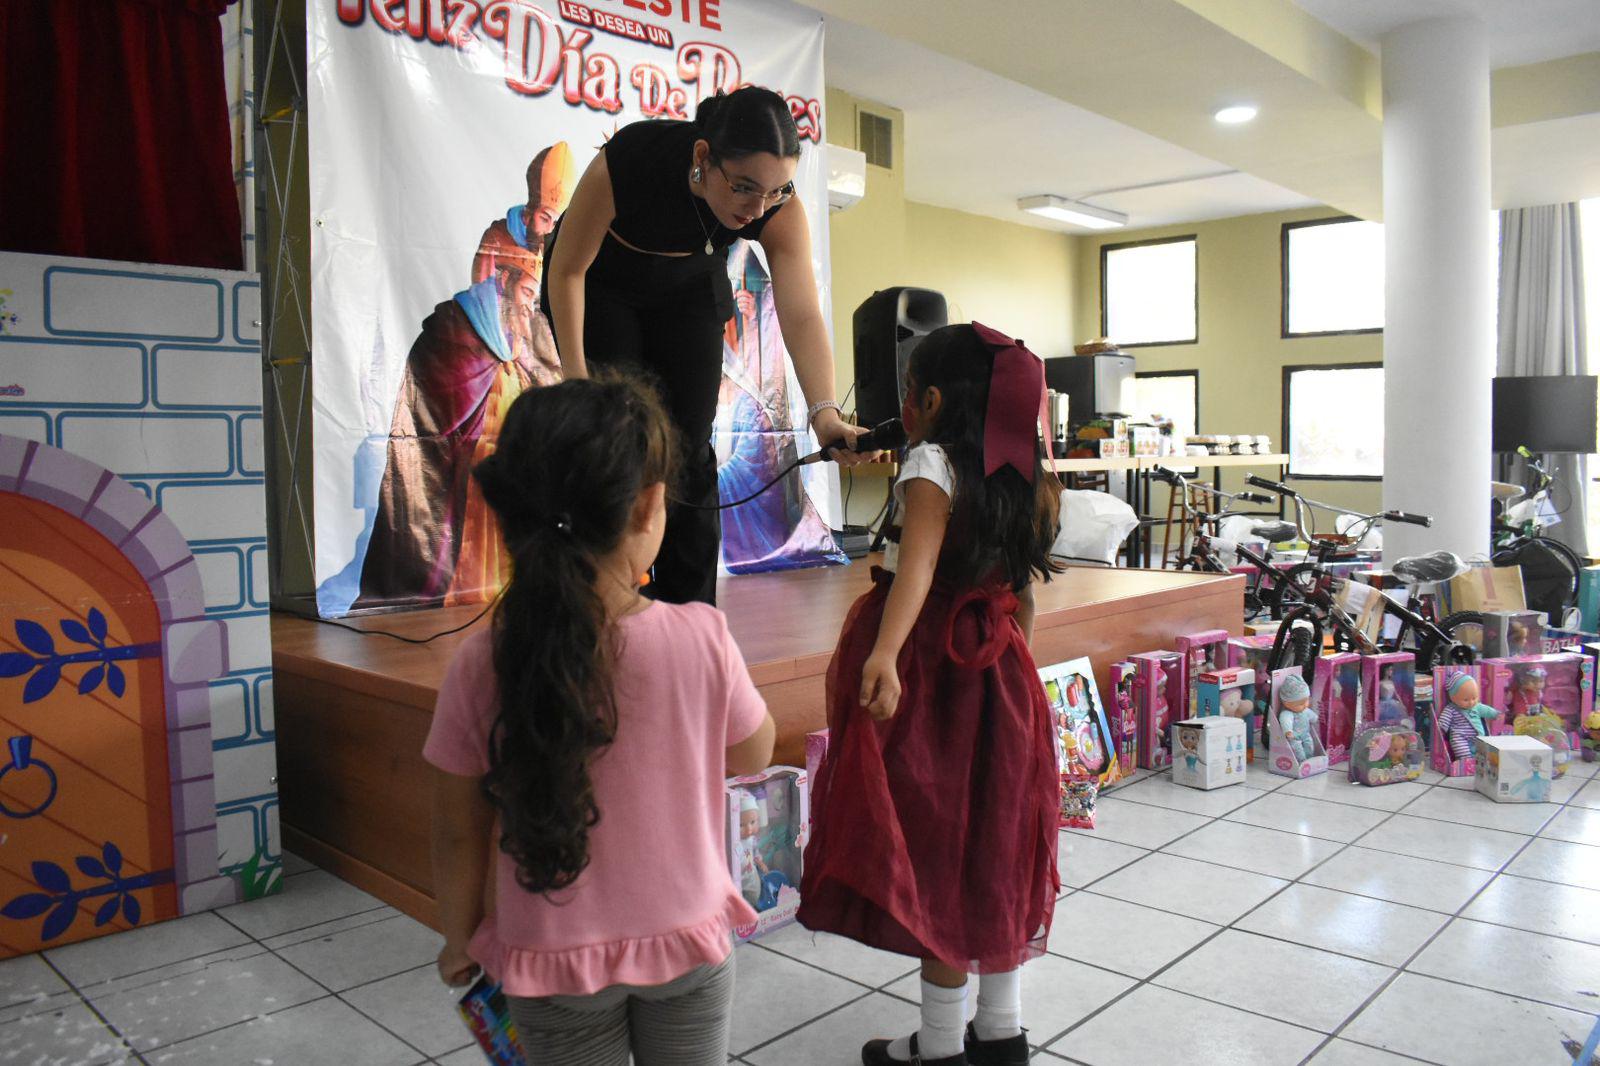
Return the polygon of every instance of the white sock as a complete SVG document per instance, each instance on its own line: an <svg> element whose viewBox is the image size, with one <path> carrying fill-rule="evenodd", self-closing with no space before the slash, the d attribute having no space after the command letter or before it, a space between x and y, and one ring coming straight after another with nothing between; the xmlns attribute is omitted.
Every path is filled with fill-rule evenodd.
<svg viewBox="0 0 1600 1066"><path fill-rule="evenodd" d="M919 1054L924 1059L938 1059L956 1056L964 1050L966 986L947 988L933 984L924 979L921 983L921 1008L922 1022L918 1034ZM910 1062L910 1037L903 1037L892 1042L887 1051L892 1059Z"/></svg>
<svg viewBox="0 0 1600 1066"><path fill-rule="evenodd" d="M1003 973L980 975L976 1014L973 1024L977 1039L986 1041L1007 1039L1021 1034L1020 969L1014 969Z"/></svg>

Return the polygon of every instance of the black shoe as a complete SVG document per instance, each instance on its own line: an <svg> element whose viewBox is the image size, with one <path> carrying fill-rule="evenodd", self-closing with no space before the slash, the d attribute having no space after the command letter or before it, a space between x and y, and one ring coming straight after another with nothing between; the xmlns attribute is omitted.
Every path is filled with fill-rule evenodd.
<svg viewBox="0 0 1600 1066"><path fill-rule="evenodd" d="M892 1040L872 1040L862 1047L862 1061L865 1066L908 1066L900 1060L892 1058L887 1051ZM959 1052L953 1056L937 1059L924 1058L919 1054L917 1034L913 1034L910 1038L911 1065L916 1066L968 1066L969 1060L964 1052Z"/></svg>
<svg viewBox="0 0 1600 1066"><path fill-rule="evenodd" d="M969 1066L1028 1066L1030 1050L1026 1038L1026 1030L1014 1037L987 1041L978 1039L973 1024L969 1022L965 1036L965 1052Z"/></svg>

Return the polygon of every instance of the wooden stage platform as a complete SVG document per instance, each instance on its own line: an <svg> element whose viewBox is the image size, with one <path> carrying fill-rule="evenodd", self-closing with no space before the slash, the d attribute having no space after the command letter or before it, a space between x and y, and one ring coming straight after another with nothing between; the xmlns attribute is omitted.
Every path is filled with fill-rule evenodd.
<svg viewBox="0 0 1600 1066"><path fill-rule="evenodd" d="M419 646L275 612L272 625L277 746L284 845L420 920L434 921L428 837L431 769L420 757L439 684L454 650L472 629ZM1244 578L1163 571L1074 567L1038 589L1033 652L1041 665L1088 655L1104 694L1111 663L1131 653L1167 648L1180 633L1217 628L1241 632ZM824 726L823 678L846 611L871 582L866 561L845 567L722 578L718 602L778 725L777 764L803 765L803 735ZM477 606L363 618L352 625L422 637L458 626L482 609Z"/></svg>

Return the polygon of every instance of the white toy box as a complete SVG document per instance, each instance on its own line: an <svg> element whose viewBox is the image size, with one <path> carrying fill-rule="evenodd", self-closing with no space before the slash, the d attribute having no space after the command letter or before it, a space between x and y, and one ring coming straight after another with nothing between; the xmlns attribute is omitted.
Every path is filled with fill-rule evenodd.
<svg viewBox="0 0 1600 1066"><path fill-rule="evenodd" d="M1209 790L1244 782L1246 773L1247 730L1243 718L1213 715L1179 721L1173 726L1172 779L1174 783L1204 790Z"/></svg>
<svg viewBox="0 0 1600 1066"><path fill-rule="evenodd" d="M1476 737L1475 774L1475 788L1483 794L1501 803L1544 802L1549 801L1553 772L1554 753L1548 745L1530 736L1511 735Z"/></svg>

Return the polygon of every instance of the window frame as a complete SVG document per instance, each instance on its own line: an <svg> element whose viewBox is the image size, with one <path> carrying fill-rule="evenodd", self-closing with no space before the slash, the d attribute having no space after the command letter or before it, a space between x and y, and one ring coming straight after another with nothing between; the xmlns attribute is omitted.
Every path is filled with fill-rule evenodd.
<svg viewBox="0 0 1600 1066"><path fill-rule="evenodd" d="M1384 475L1350 474L1333 475L1323 474L1297 474L1292 471L1292 445L1290 407L1292 375L1297 372L1312 371L1385 369L1383 361L1362 361L1308 364L1291 364L1282 366L1281 418L1282 450L1286 458L1284 466L1285 480L1306 481L1322 481L1381 482Z"/></svg>
<svg viewBox="0 0 1600 1066"><path fill-rule="evenodd" d="M1280 229L1280 339L1294 339L1382 334L1383 326L1344 330L1300 332L1291 332L1289 326L1290 280L1289 257L1289 235L1291 230L1343 223L1370 221L1349 214L1318 219L1283 223Z"/></svg>
<svg viewBox="0 0 1600 1066"><path fill-rule="evenodd" d="M1188 369L1149 371L1136 371L1134 375L1135 379L1146 378L1192 377L1194 381L1194 421L1196 434L1201 434L1200 423L1201 408L1200 401L1200 372L1198 368Z"/></svg>
<svg viewBox="0 0 1600 1066"><path fill-rule="evenodd" d="M1184 242L1193 242L1195 258L1194 308L1195 316L1195 335L1192 339L1126 343L1116 342L1119 349L1159 347L1198 344L1200 340L1200 311L1199 307L1200 265L1198 232L1185 235L1105 244L1100 245L1100 336L1109 338L1108 319L1108 289L1107 264L1110 251Z"/></svg>

